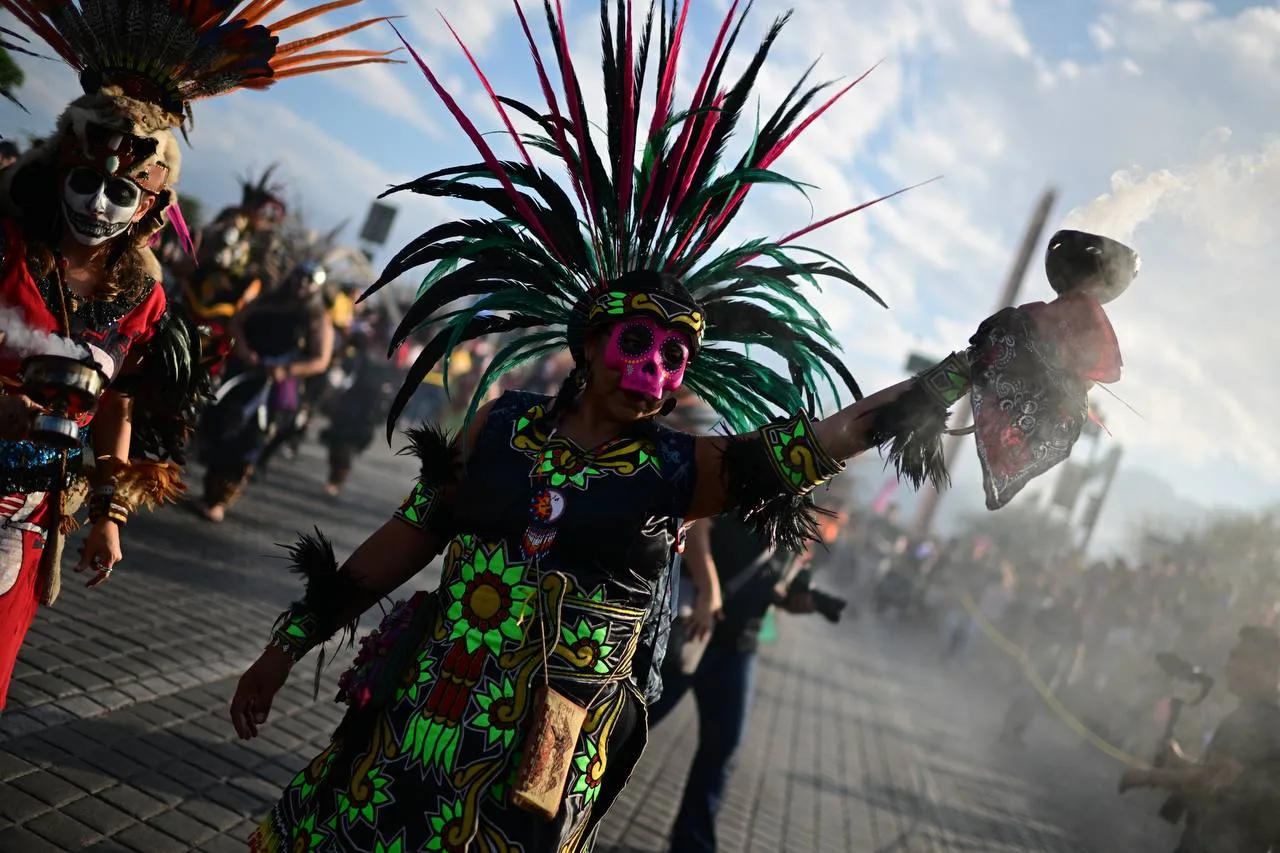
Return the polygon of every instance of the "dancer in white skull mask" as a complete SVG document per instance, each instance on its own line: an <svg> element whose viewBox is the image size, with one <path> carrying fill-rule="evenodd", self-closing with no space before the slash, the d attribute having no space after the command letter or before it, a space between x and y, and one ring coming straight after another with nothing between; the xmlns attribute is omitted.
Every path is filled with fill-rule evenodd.
<svg viewBox="0 0 1280 853"><path fill-rule="evenodd" d="M180 154L173 130L185 126L193 101L244 88L264 88L278 78L274 66L305 43L281 43L280 32L329 11L325 4L266 26L250 7L213 16L170 0L133 0L128 19L103 12L109 5L7 0L2 5L77 72L85 94L68 105L53 134L0 173L0 708L4 705L15 658L39 605L52 603L58 592L61 534L75 526L74 513L85 502L91 527L76 568L88 572L89 587L105 582L121 559L121 531L134 509L176 498L181 489L182 450L207 390L207 364L193 323L169 312L151 240L169 222L188 246L190 241L176 204ZM61 372L97 378L76 411L40 418L36 399L52 405L28 358L55 355L70 358L55 364ZM290 56L284 77L331 67L308 55ZM132 30L135 17L169 38L139 41ZM341 66L383 60L380 53L355 50ZM318 45L351 31L350 27L306 38L305 46Z"/></svg>

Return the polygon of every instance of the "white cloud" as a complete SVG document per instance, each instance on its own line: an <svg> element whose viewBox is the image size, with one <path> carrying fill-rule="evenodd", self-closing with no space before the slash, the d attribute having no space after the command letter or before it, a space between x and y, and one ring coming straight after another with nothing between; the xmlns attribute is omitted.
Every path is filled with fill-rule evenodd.
<svg viewBox="0 0 1280 853"><path fill-rule="evenodd" d="M1099 51L1105 51L1109 50L1115 46L1116 41L1110 30L1102 22L1095 22L1089 26L1089 31L1090 40Z"/></svg>
<svg viewBox="0 0 1280 853"><path fill-rule="evenodd" d="M394 4L410 23L411 39L419 49L446 49L451 55L459 50L454 36L445 25L446 19L458 36L475 55L482 56L489 51L500 24L507 24L510 17L515 24L511 4L499 2L475 2L471 0L435 0L425 3L420 0L397 0ZM542 10L532 6L525 13L535 27Z"/></svg>

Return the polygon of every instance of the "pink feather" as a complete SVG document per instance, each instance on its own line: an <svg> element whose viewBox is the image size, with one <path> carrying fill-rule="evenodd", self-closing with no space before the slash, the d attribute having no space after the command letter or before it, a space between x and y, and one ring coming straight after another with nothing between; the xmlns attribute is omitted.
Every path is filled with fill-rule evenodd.
<svg viewBox="0 0 1280 853"><path fill-rule="evenodd" d="M710 142L711 137L722 115L719 110L726 97L726 93L720 92L710 105L713 111L707 115L698 139L689 162L697 164L704 153ZM668 210L669 216L679 209L687 193L694 176L694 169L685 169L679 185L675 187Z"/></svg>
<svg viewBox="0 0 1280 853"><path fill-rule="evenodd" d="M872 67L844 87L816 109L771 149L762 155L753 168L765 169L775 162L806 128L856 85L867 77L876 66ZM708 233L715 233L724 222L737 211L750 188L748 185L738 189L729 203L708 229Z"/></svg>
<svg viewBox="0 0 1280 853"><path fill-rule="evenodd" d="M660 82L655 97L655 110L651 121L647 139L652 142L670 119L675 76L682 40L685 23L689 9L689 1L685 0L677 27L673 35L672 45L664 75ZM643 213L648 211L650 202L653 197L653 180L647 185L640 209ZM660 196L653 200L660 204L664 201L664 197Z"/></svg>
<svg viewBox="0 0 1280 853"><path fill-rule="evenodd" d="M196 261L196 250L190 230L180 209L176 194L166 210L166 215L188 256Z"/></svg>
<svg viewBox="0 0 1280 853"><path fill-rule="evenodd" d="M551 115L551 133L566 165L570 162L570 149L563 129L565 120L558 106L558 99L552 86L539 50L518 0L513 0L514 5L532 54L541 87ZM568 177L581 206L586 209L586 199L576 174L568 169Z"/></svg>
<svg viewBox="0 0 1280 853"><path fill-rule="evenodd" d="M761 160L759 168L766 168L771 164L794 142L796 138L827 110L878 67L879 62L857 78L849 83L816 109L772 148Z"/></svg>
<svg viewBox="0 0 1280 853"><path fill-rule="evenodd" d="M690 105L696 107L703 104L712 72L720 58L725 40L737 9L738 1L734 1L722 23ZM677 168L687 150L697 118L686 118L676 145L672 148L671 165L658 198L669 202L675 184ZM683 196L692 177L691 169L686 176L684 184L685 191L678 193ZM714 108L724 100L724 95L720 93L712 104ZM678 208L678 204L668 204L668 213L674 212ZM714 121L709 121L705 124L714 125ZM718 117L707 117L713 119Z"/></svg>
<svg viewBox="0 0 1280 853"><path fill-rule="evenodd" d="M895 191L831 215L789 234L777 241L776 246L784 246L805 235L832 223L877 204L940 179L939 176ZM737 263L741 265L757 258L759 254L754 254L745 257Z"/></svg>
<svg viewBox="0 0 1280 853"><path fill-rule="evenodd" d="M464 53L485 89L525 161L528 165L533 166L531 157L519 134L516 130L507 111L501 102L486 76L476 61L473 55L444 15L440 13L442 19Z"/></svg>
<svg viewBox="0 0 1280 853"><path fill-rule="evenodd" d="M586 118L582 113L576 72L570 55L562 4L560 0L556 0L555 4L560 38L560 69L565 91L567 106L570 113L574 135L577 143L583 193L585 197L585 212L594 226L599 229L595 214L595 196L587 155L587 135L589 131Z"/></svg>
<svg viewBox="0 0 1280 853"><path fill-rule="evenodd" d="M618 206L620 215L625 221L630 213L632 196L637 114L635 99L635 70L631 0L627 0L625 7L625 21L619 22L619 27L626 26L625 47L625 55L619 63L625 63L622 98L623 106L620 173ZM620 256L616 261L620 264L622 260Z"/></svg>
<svg viewBox="0 0 1280 853"><path fill-rule="evenodd" d="M471 140L487 165L511 198L525 225L541 239L547 247L556 253L556 244L552 241L534 212L516 189L509 176L492 150L474 124L464 113L417 52L407 41L395 25L391 25L397 36L423 72L431 86Z"/></svg>

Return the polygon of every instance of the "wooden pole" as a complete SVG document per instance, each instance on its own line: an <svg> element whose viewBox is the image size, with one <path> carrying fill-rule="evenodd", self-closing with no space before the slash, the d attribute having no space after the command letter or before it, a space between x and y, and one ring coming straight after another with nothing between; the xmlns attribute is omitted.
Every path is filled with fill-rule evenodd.
<svg viewBox="0 0 1280 853"><path fill-rule="evenodd" d="M1057 198L1057 189L1048 186L1041 196L1033 212L1020 246L1008 273L995 308L996 312L1005 308L1014 306L1034 253L1041 240L1051 210ZM928 485L922 488L914 522L914 536L925 538L931 530L941 496L938 490ZM953 428L962 429L970 426L972 415L969 399L967 395L959 401L953 410L950 423ZM948 435L944 439L944 457L949 470L953 470L958 455L959 445L966 436Z"/></svg>

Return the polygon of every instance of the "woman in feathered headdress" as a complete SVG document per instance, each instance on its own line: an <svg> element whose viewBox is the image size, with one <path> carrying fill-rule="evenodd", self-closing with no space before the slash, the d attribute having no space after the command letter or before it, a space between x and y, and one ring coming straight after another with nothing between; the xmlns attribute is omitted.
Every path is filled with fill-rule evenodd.
<svg viewBox="0 0 1280 853"><path fill-rule="evenodd" d="M649 18L637 32L626 0L601 19L606 115L591 120L569 50L560 2L543 1L556 65L545 63L517 1L545 108L491 94L519 155L503 162L419 58L426 77L481 153L480 162L433 172L396 189L483 203L499 215L444 223L417 237L394 258L372 290L417 265L433 265L392 346L426 325L436 333L411 369L389 418L388 429L434 364L460 343L496 333L525 332L495 355L473 395L469 419L458 442L429 427L409 432L421 475L400 509L339 568L324 536L304 537L291 551L306 595L278 619L268 648L241 680L230 713L241 737L255 737L293 663L340 630L349 637L361 613L443 553L441 585L397 605L363 645L339 692L349 708L329 747L303 768L252 839L254 851L422 850L578 853L591 847L599 822L624 785L645 744L645 703L654 699L671 616L670 569L690 521L733 511L773 543L797 550L818 532L811 492L843 469L843 460L882 444L907 478L944 479L939 446L947 409L922 383L904 382L819 420L811 417L824 390L861 397L827 325L799 288L823 277L867 290L851 272L828 256L792 244L805 233L851 210L776 240L756 239L725 248L718 243L755 183L796 184L770 168L796 136L851 85L814 107L822 87L798 83L725 168L725 148L785 18L774 23L738 81L723 75L744 17L731 5L686 109L672 105L689 4L651 2ZM508 369L568 346L575 366L555 397L512 391L480 406L490 386ZM739 434L696 438L660 425L681 386L694 390ZM639 114L650 59L656 60L655 111L643 122ZM537 163L535 152L564 167L570 186L564 189ZM787 367L782 374L753 356L767 348ZM541 132L518 134L512 115L527 119Z"/></svg>
<svg viewBox="0 0 1280 853"><path fill-rule="evenodd" d="M2 6L79 72L84 94L68 105L52 134L0 176L0 519L0 702L6 692L16 654L39 603L51 603L58 591L61 531L72 526L74 483L81 468L88 468L90 531L77 569L93 569L90 587L105 582L120 559L120 532L134 508L173 499L181 489L182 450L204 392L205 372L198 335L185 318L169 312L150 240L168 222L186 234L175 202L181 155L174 133L189 116L190 102L242 88L265 88L281 77L362 61L383 61L383 55L359 51L305 51L354 28L280 45L279 33L327 11L321 6L264 26L259 20L281 4L275 0L255 0L237 14L238 2L192 3L175 0L106 0L80 4L42 0L0 0ZM107 387L95 409L79 417L81 428L93 417L92 452L48 446L31 430L36 407L24 378L24 358L44 354L67 354L98 371Z"/></svg>

